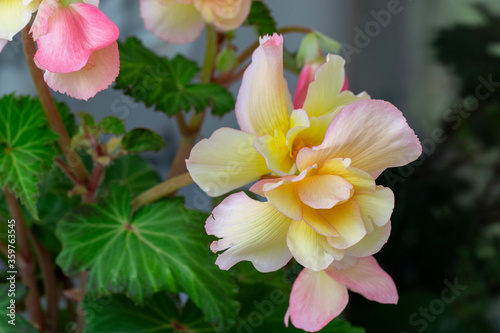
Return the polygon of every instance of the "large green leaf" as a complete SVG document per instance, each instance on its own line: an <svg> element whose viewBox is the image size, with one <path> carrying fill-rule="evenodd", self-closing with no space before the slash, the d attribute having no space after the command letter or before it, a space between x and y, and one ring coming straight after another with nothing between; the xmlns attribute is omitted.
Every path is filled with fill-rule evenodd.
<svg viewBox="0 0 500 333"><path fill-rule="evenodd" d="M58 263L68 275L74 275L83 270L89 270L88 292L92 295L98 296L114 293L124 293L138 303L158 291L165 290L172 292L185 291L190 297L203 311L208 320L220 327L226 327L232 323L239 305L232 298L236 291L236 285L228 273L220 270L214 263L214 256L209 252L208 242L203 226L206 215L200 212L185 209L183 200L179 198L168 199L143 207L132 215L130 191L125 187L113 186L106 200L101 205L86 205L58 224L57 234L63 243L63 250L57 259Z"/></svg>
<svg viewBox="0 0 500 333"><path fill-rule="evenodd" d="M151 130L143 128L136 128L127 133L123 138L122 142L123 148L129 152L134 153L138 153L148 151L153 151L155 152L160 150L165 147L165 143L161 136L155 132Z"/></svg>
<svg viewBox="0 0 500 333"><path fill-rule="evenodd" d="M53 161L56 153L53 144L58 137L48 129L42 107L38 100L27 97L16 97L9 95L0 99L0 184L1 188L8 187L18 197L36 219L38 218L36 203L39 191L38 186L40 182L42 170Z"/></svg>
<svg viewBox="0 0 500 333"><path fill-rule="evenodd" d="M148 107L154 105L156 110L161 111L169 115L173 115L184 110L188 111L194 109L199 112L210 106L213 114L222 115L234 109L234 100L231 94L224 88L217 84L201 84L192 82L199 69L197 64L179 55L172 59L161 57L144 47L137 38L128 38L125 43L119 43L121 64L120 73L116 81L115 88L122 90L137 101L144 102Z"/></svg>
<svg viewBox="0 0 500 333"><path fill-rule="evenodd" d="M108 298L94 299L85 299L83 305L86 317L86 322L85 333L98 333L102 332L113 333L121 333L180 332L189 332L194 333L201 332L208 333L216 331L212 325L200 318L204 315L190 300L182 310L178 309L173 301L166 292L156 293L144 306L135 305L133 301L122 295L114 295Z"/></svg>
<svg viewBox="0 0 500 333"><path fill-rule="evenodd" d="M14 321L15 325L8 323L13 319L7 315L11 312L10 311L9 306L11 306L11 300L15 301L14 305L16 309L21 308L21 304L22 299L25 295L25 289L21 288L21 285L17 284L15 288L11 289L9 284L0 284L0 310L1 308L0 315L1 318L0 323L0 332L5 333L35 333L40 332L32 326L18 313L16 315Z"/></svg>
<svg viewBox="0 0 500 333"><path fill-rule="evenodd" d="M132 192L132 195L137 195L158 184L161 180L161 178L153 167L140 157L136 155L125 155L115 160L106 170L106 174L101 188L108 189L117 183L118 183L122 186L128 186Z"/></svg>

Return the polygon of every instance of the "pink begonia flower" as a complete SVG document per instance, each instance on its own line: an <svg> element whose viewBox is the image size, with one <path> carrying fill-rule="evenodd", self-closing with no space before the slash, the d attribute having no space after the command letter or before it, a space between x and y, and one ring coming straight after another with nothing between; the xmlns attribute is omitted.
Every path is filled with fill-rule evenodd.
<svg viewBox="0 0 500 333"><path fill-rule="evenodd" d="M38 8L39 4L39 0L2 0L0 3L0 39L11 41L13 37L27 25L31 19L32 15Z"/></svg>
<svg viewBox="0 0 500 333"><path fill-rule="evenodd" d="M117 41L119 31L115 24L102 12L97 8L99 1L95 0L87 0L83 2L75 2L66 6L60 0L44 0L41 4L37 15L31 30L38 47L34 60L39 69L45 70L44 79L51 88L75 98L87 100L111 85L118 75L120 62Z"/></svg>
<svg viewBox="0 0 500 333"><path fill-rule="evenodd" d="M223 32L235 29L241 25L247 17L249 13L252 0L140 0L140 8L145 27L159 38L165 41L178 44L182 44L191 42L198 38L204 28L206 23L213 25L218 31Z"/></svg>
<svg viewBox="0 0 500 333"><path fill-rule="evenodd" d="M320 271L347 255L363 257L376 253L387 240L390 232L389 220L394 204L392 190L376 186L374 180L385 168L405 165L421 155L421 145L400 111L390 103L366 99L366 95L356 96L348 91L341 92L344 81L343 59L338 56L328 55L326 63L318 69L315 81L309 85L303 108L292 111L292 102L283 78L282 55L282 36L275 35L261 39L261 45L254 53L252 63L245 73L236 104L236 116L242 131L224 128L217 130L209 140L203 140L194 147L187 163L188 170L197 184L210 195L220 195L255 180L270 172L275 178L261 180L250 189L267 198L267 203L252 200L242 192L227 197L213 212L206 224L206 232L221 238L210 246L214 252L222 251L216 262L221 269L228 269L238 262L244 260L251 261L259 271L266 272L280 269L293 256L302 265L315 271Z"/></svg>
<svg viewBox="0 0 500 333"><path fill-rule="evenodd" d="M348 294L347 289L360 294L371 300L386 304L396 304L398 300L398 295L396 287L390 276L381 268L373 256L363 258L346 258L322 271L316 272L306 268L300 273L293 286L289 302L290 306L285 316L285 324L288 328L289 318L294 326L308 332L315 332L320 330L343 311L348 302Z"/></svg>

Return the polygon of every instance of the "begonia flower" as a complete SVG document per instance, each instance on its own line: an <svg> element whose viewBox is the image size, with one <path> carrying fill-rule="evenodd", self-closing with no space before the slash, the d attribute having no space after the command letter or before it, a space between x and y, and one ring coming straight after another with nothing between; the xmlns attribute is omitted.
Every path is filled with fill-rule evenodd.
<svg viewBox="0 0 500 333"><path fill-rule="evenodd" d="M221 269L228 269L238 262L244 260L251 261L259 271L266 272L280 269L293 256L300 264L314 271L321 271L345 256L364 257L376 253L388 239L390 231L390 218L394 204L393 192L389 189L376 185L374 180L386 168L404 165L416 159L421 153L421 144L400 111L388 102L364 99L347 91L339 93L344 81L343 60L337 56L328 56L328 61L316 72L316 80L309 85L307 95L302 109L291 111L291 100L283 78L281 54L282 38L276 36L263 38L261 47L254 52L252 65L245 72L236 105L236 116L242 131L222 128L193 148L187 166L195 182L210 195L219 195L254 180L272 170L272 174L252 186L251 190L267 198L267 203L251 199L242 192L231 195L215 208L206 223L207 233L221 238L210 246L214 252L222 252L216 262Z"/></svg>
<svg viewBox="0 0 500 333"><path fill-rule="evenodd" d="M173 43L182 44L191 42L198 38L207 23L213 25L218 31L223 32L235 29L241 25L247 17L249 13L252 0L140 0L140 8L145 27L162 40Z"/></svg>
<svg viewBox="0 0 500 333"><path fill-rule="evenodd" d="M301 271L293 286L289 302L290 306L285 316L285 323L287 327L290 319L294 326L308 332L315 332L320 330L343 311L348 302L348 289L361 295L370 300L385 304L396 304L398 300L398 295L396 287L390 276L381 268L373 256L364 258L346 258L342 261L336 263L322 271L316 272L306 268Z"/></svg>
<svg viewBox="0 0 500 333"><path fill-rule="evenodd" d="M81 2L73 2L67 5L58 0L44 0L41 4L31 31L38 47L34 60L39 69L45 70L44 79L52 89L76 98L87 100L102 90L106 89L117 78L119 71L119 55L117 41L119 31L115 24L101 11L97 7L99 2L95 0L88 0Z"/></svg>
<svg viewBox="0 0 500 333"><path fill-rule="evenodd" d="M210 138L200 141L193 149L187 162L187 168L196 183L211 196L218 196L257 180L262 176L270 173L281 176L294 174L296 170L295 163L296 154L301 148L317 146L322 142L327 128L332 119L341 107L354 101L369 98L365 92L355 96L351 91L341 91L344 81L344 61L340 56L328 55L326 63L317 70L315 83L310 84L303 108L294 110L287 84L283 76L283 37L275 34L261 38L261 45L254 52L251 64L244 73L235 108L237 121L241 129L221 128L215 131Z"/></svg>

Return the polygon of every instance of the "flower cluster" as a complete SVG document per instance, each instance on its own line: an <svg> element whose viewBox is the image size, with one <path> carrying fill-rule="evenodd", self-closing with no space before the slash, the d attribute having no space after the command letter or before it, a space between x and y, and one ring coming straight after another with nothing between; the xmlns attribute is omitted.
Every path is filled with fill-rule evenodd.
<svg viewBox="0 0 500 333"><path fill-rule="evenodd" d="M188 170L196 183L210 196L218 196L255 181L250 190L264 198L260 201L251 199L243 192L232 194L214 209L206 224L207 233L219 237L210 248L215 252L222 252L215 263L222 269L228 269L240 261L251 261L258 271L267 272L281 269L293 256L304 268L293 286L286 322L290 319L296 327L309 331L318 331L342 311L347 303L347 288L381 303L396 303L398 298L394 282L378 265L373 257L387 241L391 230L390 219L394 205L394 196L390 189L376 185L375 180L386 168L405 165L421 155L421 144L400 111L390 103L371 99L365 92L357 95L345 89L344 59L335 55L328 55L324 64L318 67L313 78L310 67L304 67L294 104L283 75L283 37L275 34L262 38L244 75L237 99L235 110L240 130L221 128L195 146L186 162Z"/></svg>
<svg viewBox="0 0 500 333"><path fill-rule="evenodd" d="M87 100L108 87L118 76L120 62L117 41L119 30L98 8L99 0L70 1L54 0L33 1L23 0L8 0L0 5L0 15L4 31L0 33L0 38L9 40L30 21L32 13L38 11L30 32L37 43L38 49L34 58L35 64L41 69L45 71L44 78L47 84L53 89L79 99Z"/></svg>

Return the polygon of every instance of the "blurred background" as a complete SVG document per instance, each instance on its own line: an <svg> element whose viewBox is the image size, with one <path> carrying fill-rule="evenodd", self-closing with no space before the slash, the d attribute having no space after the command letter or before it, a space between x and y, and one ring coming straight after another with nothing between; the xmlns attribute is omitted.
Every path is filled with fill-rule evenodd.
<svg viewBox="0 0 500 333"><path fill-rule="evenodd" d="M420 159L406 167L388 170L378 179L379 183L392 188L396 195L396 208L392 218L393 231L389 242L376 257L397 283L401 301L395 306L376 304L354 294L343 316L355 325L365 327L368 332L445 332L449 333L500 332L500 1L446 0L376 0L370 1L266 0L279 26L302 25L318 30L342 43L341 55L346 58L350 89L356 93L366 90L373 98L388 100L402 110L423 144L424 152ZM128 128L147 127L159 132L166 140L168 146L158 153L143 155L165 176L172 161L179 139L175 121L138 103L116 90L108 89L86 103L55 93L56 98L67 103L73 111L87 111L98 119L111 115L123 117ZM146 30L140 17L137 0L103 1L100 8L120 27L122 41L129 36L137 36L156 53L168 56L180 52L200 62L204 51L204 37L191 44L180 46L164 43ZM0 53L0 93L36 94L23 58L20 35ZM211 203L194 184L179 193L186 196L187 205L210 211ZM217 128L224 126L238 128L232 112L222 118L208 117L201 134L207 138ZM235 44L242 50L254 40L253 30L243 27L238 34ZM302 34L285 35L285 46L293 52L299 45ZM292 92L295 87L296 75L287 72L286 77ZM238 82L232 90L235 95L239 86Z"/></svg>

